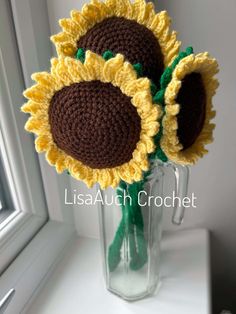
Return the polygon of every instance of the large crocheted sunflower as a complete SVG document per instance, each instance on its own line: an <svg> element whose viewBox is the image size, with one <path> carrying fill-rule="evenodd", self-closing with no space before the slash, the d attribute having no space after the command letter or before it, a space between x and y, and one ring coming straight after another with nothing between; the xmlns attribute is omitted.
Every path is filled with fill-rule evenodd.
<svg viewBox="0 0 236 314"><path fill-rule="evenodd" d="M156 14L152 2L146 3L145 0L136 0L133 2L129 0L107 0L103 2L98 0L93 0L88 4L84 5L81 12L75 10L71 11L71 18L63 19L59 21L63 31L51 38L55 45L59 56L67 56L74 57L80 47L86 50L90 50L101 55L107 50L117 53L123 54L128 61L133 64L140 63L143 69L143 75L149 78L158 86L160 77L164 70L178 54L180 44L176 39L176 32L169 32L170 23L170 19L166 11Z"/></svg>
<svg viewBox="0 0 236 314"><path fill-rule="evenodd" d="M117 187L121 179L128 183L141 180L144 171L148 170L148 154L153 152L155 148L153 138L159 130L158 120L161 115L161 109L152 103L152 97L150 87L150 80L146 78L138 78L135 70L131 64L124 60L123 56L119 54L108 60L87 50L84 63L69 57L56 59L52 59L51 73L44 72L36 73L31 76L38 83L25 91L24 96L30 100L22 107L22 111L32 115L26 123L25 129L38 135L35 142L37 151L41 152L46 151L46 158L51 165L55 165L56 169L59 173L68 169L72 176L86 182L89 187L98 181L103 189L109 186Z"/></svg>
<svg viewBox="0 0 236 314"><path fill-rule="evenodd" d="M213 138L212 134L215 125L211 123L211 119L215 117L215 112L212 107L212 99L218 86L218 80L214 77L218 70L218 66L217 61L209 56L208 53L202 53L195 55L191 53L180 60L176 60L172 75L169 82L164 82L171 72L169 67L163 76L165 113L162 123L163 135L160 142L162 150L170 160L180 164L193 164L207 152L205 145L212 142ZM158 94L162 94L161 90Z"/></svg>

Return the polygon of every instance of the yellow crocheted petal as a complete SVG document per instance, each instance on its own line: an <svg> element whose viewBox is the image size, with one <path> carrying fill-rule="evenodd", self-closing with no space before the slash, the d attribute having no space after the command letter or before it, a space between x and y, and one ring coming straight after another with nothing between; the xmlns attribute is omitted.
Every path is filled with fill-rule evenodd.
<svg viewBox="0 0 236 314"><path fill-rule="evenodd" d="M66 63L64 58L60 58L55 70L55 73L58 78L63 84L63 86L68 86L72 84L73 83L73 79L68 70L68 67Z"/></svg>
<svg viewBox="0 0 236 314"><path fill-rule="evenodd" d="M215 117L215 113L212 109L212 99L218 86L218 82L214 76L218 71L218 65L215 59L211 58L208 53L201 53L197 55L190 55L180 61L180 62L175 69L172 76L172 80L167 87L165 95L166 109L166 114L163 120L163 136L161 142L161 147L169 159L175 162L186 165L189 164L193 164L202 156L207 153L205 146L213 141L213 134L214 124L210 124L210 120ZM179 91L182 85L182 82L185 76L194 72L196 72L201 74L206 93L206 104L205 121L202 129L199 135L191 147L184 149L177 136L178 124L177 116L181 108L181 104L177 104L176 101Z"/></svg>
<svg viewBox="0 0 236 314"><path fill-rule="evenodd" d="M133 67L130 63L126 62L124 62L123 66L118 70L116 72L115 77L113 81L113 85L118 86L119 86L123 93L124 90L125 92L125 87L127 86L128 82L133 81L137 79L137 74Z"/></svg>
<svg viewBox="0 0 236 314"><path fill-rule="evenodd" d="M137 148L133 151L132 157L133 155L133 160L137 162L138 163L139 163L143 160L144 160L147 154L146 155L146 150L144 151Z"/></svg>
<svg viewBox="0 0 236 314"><path fill-rule="evenodd" d="M106 18L106 12L102 11L99 6L93 3L89 3L91 4L85 4L82 9L82 13L84 17L85 17L88 22L90 27L91 27L95 24L98 23L104 19L105 16Z"/></svg>
<svg viewBox="0 0 236 314"><path fill-rule="evenodd" d="M52 35L50 38L53 43L57 45L57 44L61 44L65 42L69 42L73 41L73 37L69 34L64 32L61 32L55 35Z"/></svg>
<svg viewBox="0 0 236 314"><path fill-rule="evenodd" d="M47 135L41 135L37 137L35 141L35 147L37 152L40 153L48 150L52 144L52 139Z"/></svg>
<svg viewBox="0 0 236 314"><path fill-rule="evenodd" d="M91 4L85 4L82 9L82 13L88 22L92 24L90 25L95 25L93 24L97 23L101 22L104 18L106 14L106 13L100 10L99 6L95 5L97 4L89 3Z"/></svg>
<svg viewBox="0 0 236 314"><path fill-rule="evenodd" d="M134 0L132 5L133 7L133 17L134 19L138 19L139 15L142 14L143 11L145 10L146 2L145 0Z"/></svg>
<svg viewBox="0 0 236 314"><path fill-rule="evenodd" d="M171 22L171 20L167 12L168 11L162 11L158 13L153 20L153 22L151 26L151 28L156 36L162 41L163 34L165 37L168 33Z"/></svg>
<svg viewBox="0 0 236 314"><path fill-rule="evenodd" d="M24 97L30 100L34 101L38 103L44 103L48 101L51 97L51 94L47 92L44 87L39 85L40 84L37 84L27 89L23 92Z"/></svg>
<svg viewBox="0 0 236 314"><path fill-rule="evenodd" d="M170 106L166 106L165 111L166 109L166 114L170 115L171 116L175 116L179 113L180 109L180 105L178 104L174 104Z"/></svg>
<svg viewBox="0 0 236 314"><path fill-rule="evenodd" d="M165 102L167 106L175 105L175 100L181 87L182 83L182 82L178 80L173 77L172 81L169 84L165 92Z"/></svg>
<svg viewBox="0 0 236 314"><path fill-rule="evenodd" d="M140 162L140 167L142 171L148 171L150 167L149 161L147 157ZM142 178L143 176L143 174L141 173Z"/></svg>
<svg viewBox="0 0 236 314"><path fill-rule="evenodd" d="M49 132L49 126L47 118L44 116L43 116L39 118L31 117L29 118L25 125L25 130L29 132L36 133L34 134L40 135L43 131L44 135L46 132Z"/></svg>
<svg viewBox="0 0 236 314"><path fill-rule="evenodd" d="M67 163L68 169L70 173L75 179L80 180L86 180L90 175L91 177L91 172L88 167L82 164L81 162L75 160L72 162L68 164L68 160Z"/></svg>
<svg viewBox="0 0 236 314"><path fill-rule="evenodd" d="M49 93L53 93L56 89L57 85L57 81L55 79L50 73L46 72L38 72L31 75L32 80L36 81L39 85L43 86Z"/></svg>
<svg viewBox="0 0 236 314"><path fill-rule="evenodd" d="M58 56L69 56L73 57L75 54L77 50L77 48L76 39L71 35L67 33L63 32L59 33L50 37L51 41L55 44Z"/></svg>
<svg viewBox="0 0 236 314"><path fill-rule="evenodd" d="M196 55L192 54L182 59L176 67L174 71L173 72L172 77L173 79L181 81L186 75L195 71L197 67L197 63L195 61L195 56Z"/></svg>
<svg viewBox="0 0 236 314"><path fill-rule="evenodd" d="M108 187L112 185L114 178L113 172L112 169L105 169L105 171L104 175L106 178L106 187Z"/></svg>
<svg viewBox="0 0 236 314"><path fill-rule="evenodd" d="M156 135L158 133L160 126L159 122L155 121L147 122L145 121L141 123L142 131L146 133L148 136L152 137Z"/></svg>
<svg viewBox="0 0 236 314"><path fill-rule="evenodd" d="M151 84L149 79L147 78L140 78L134 81L128 82L124 89L124 92L127 96L132 97L137 93L141 91L148 90L150 89L150 84Z"/></svg>
<svg viewBox="0 0 236 314"><path fill-rule="evenodd" d="M114 86L115 84L117 87L116 76L117 74L122 68L124 64L124 56L120 54L118 54L113 58L112 58L105 62L102 74L101 80L104 82L114 82Z"/></svg>
<svg viewBox="0 0 236 314"><path fill-rule="evenodd" d="M164 54L165 65L168 66L171 64L176 57L178 55L181 43L177 39L177 33L178 32L174 31L162 37L163 44L161 41L160 43L162 47L162 51Z"/></svg>
<svg viewBox="0 0 236 314"><path fill-rule="evenodd" d="M162 110L160 106L156 105L157 106L153 106L150 110L151 111L143 112L141 114L141 119L148 123L148 122L157 121L161 118L162 114Z"/></svg>
<svg viewBox="0 0 236 314"><path fill-rule="evenodd" d="M72 10L70 13L71 19L79 26L82 33L84 34L88 28L89 23L81 12L77 10Z"/></svg>
<svg viewBox="0 0 236 314"><path fill-rule="evenodd" d="M152 97L150 91L143 91L135 94L133 98L131 100L132 104L136 107L139 114L140 116L142 112L150 112L153 106L152 101Z"/></svg>
<svg viewBox="0 0 236 314"><path fill-rule="evenodd" d="M136 162L133 160L132 159L129 163L129 169L132 174L133 181L139 182L138 181L142 180L143 176L143 174L142 170L140 166L141 166L141 164ZM149 168L145 169L145 170L149 170L147 169Z"/></svg>
<svg viewBox="0 0 236 314"><path fill-rule="evenodd" d="M105 18L111 16L113 14L106 4L102 1L98 0L91 0L91 4L97 7L97 8L100 12L100 15ZM126 0L124 0L125 3Z"/></svg>
<svg viewBox="0 0 236 314"><path fill-rule="evenodd" d="M121 180L121 177L120 179L119 174L117 170L115 169L113 169L113 176L114 174L113 180L111 184L111 186L113 189L117 188Z"/></svg>
<svg viewBox="0 0 236 314"><path fill-rule="evenodd" d="M124 0L106 0L105 3L105 4L109 11L113 16L117 16L120 17L124 16L127 11L127 4L129 7L129 1ZM132 8L130 5L130 18L132 15Z"/></svg>
<svg viewBox="0 0 236 314"><path fill-rule="evenodd" d="M90 51L87 51L84 65L87 70L90 80L101 80L103 74L103 70L105 63L105 61L101 56Z"/></svg>
<svg viewBox="0 0 236 314"><path fill-rule="evenodd" d="M84 66L80 61L73 58L67 57L65 59L65 63L67 67L67 69L74 83L78 83L85 80L83 79L88 77Z"/></svg>
<svg viewBox="0 0 236 314"><path fill-rule="evenodd" d="M65 42L61 44L56 45L56 48L58 56L63 57L67 56L72 57L74 57L77 51L77 47L76 42L72 41L68 42Z"/></svg>
<svg viewBox="0 0 236 314"><path fill-rule="evenodd" d="M176 116L168 116L166 115L163 120L163 124L164 128L163 132L164 134L171 133L174 131L176 131L178 129L178 125L177 121Z"/></svg>
<svg viewBox="0 0 236 314"><path fill-rule="evenodd" d="M127 163L123 165L117 168L117 169L119 176L121 179L122 180L129 184L132 184L134 180L133 177L132 172L131 174L132 169L128 163Z"/></svg>
<svg viewBox="0 0 236 314"><path fill-rule="evenodd" d="M140 140L137 144L136 149L141 152L147 154L147 148L144 142Z"/></svg>
<svg viewBox="0 0 236 314"><path fill-rule="evenodd" d="M70 41L71 38L77 38L83 34L83 28L80 27L80 25L71 19L69 18L59 19L59 24L63 30L64 37L65 36L67 36L67 39L64 41Z"/></svg>
<svg viewBox="0 0 236 314"><path fill-rule="evenodd" d="M60 174L62 173L67 169L66 164L66 158L65 154L63 154L61 153L57 160L55 165L56 171Z"/></svg>
<svg viewBox="0 0 236 314"><path fill-rule="evenodd" d="M59 59L57 58L51 58L50 62L51 64L51 68L50 70L51 74L56 80L58 82L56 71L57 66L59 62Z"/></svg>
<svg viewBox="0 0 236 314"><path fill-rule="evenodd" d="M155 147L155 145L152 139L144 133L141 133L140 137L140 141L145 144L147 152L150 153L152 153L154 151Z"/></svg>
<svg viewBox="0 0 236 314"><path fill-rule="evenodd" d="M115 182L117 182L117 180L115 180L115 178L113 174L113 169L100 169L102 170L97 170L97 178L98 182L100 185L101 189L105 189L110 186L113 185L114 187Z"/></svg>
<svg viewBox="0 0 236 314"><path fill-rule="evenodd" d="M78 164L81 165L81 163L70 156L67 156L67 157L65 161L66 167L72 176L73 168L76 167ZM75 178L74 174L73 177Z"/></svg>
<svg viewBox="0 0 236 314"><path fill-rule="evenodd" d="M95 25L107 18L112 16L121 17L135 21L152 31L160 45L164 56L164 62L166 66L170 64L173 59L178 55L180 43L176 39L176 32L169 33L170 19L168 15L165 11L155 14L154 6L152 2L147 3L143 0L135 0L134 3L129 0L106 0L105 2L97 0L93 0L88 4L83 5L82 12L75 10L71 12L71 19L63 19L59 22L62 28L63 32L60 33L51 37L51 39L56 46L57 52L59 56L68 56L73 57L77 50L77 41L91 29Z"/></svg>
<svg viewBox="0 0 236 314"><path fill-rule="evenodd" d="M163 11L152 17L146 25L154 34L158 41L160 45L161 49L163 53L165 66L166 66L170 65L173 60L178 54L181 43L177 40L176 36L176 32L170 32L169 30L171 22L171 20L166 11Z"/></svg>
<svg viewBox="0 0 236 314"><path fill-rule="evenodd" d="M46 114L48 107L48 103L38 103L31 100L28 101L28 102L24 104L21 108L21 111L25 113L30 113L31 115L35 115L39 114L40 115L44 113Z"/></svg>
<svg viewBox="0 0 236 314"><path fill-rule="evenodd" d="M52 145L46 153L46 159L50 165L54 166L55 165L57 161L60 156L60 153L58 149L55 145Z"/></svg>
<svg viewBox="0 0 236 314"><path fill-rule="evenodd" d="M136 156L132 156L134 157L134 160L138 161L141 169L144 171L148 170L149 165L148 162L147 154L153 152L155 149L154 141L151 139L153 145L152 146L151 150L148 151L146 143L142 140L139 141L137 145L136 150L138 152L135 152Z"/></svg>
<svg viewBox="0 0 236 314"><path fill-rule="evenodd" d="M124 17L128 19L133 19L133 7L131 2L129 1L131 0L120 0L116 2L119 2L118 6L117 4L118 10L115 11L118 11L118 14L116 15Z"/></svg>
<svg viewBox="0 0 236 314"><path fill-rule="evenodd" d="M146 155L144 157L140 152L138 153L137 151L137 155L135 152L131 165L132 165L133 173L133 180L135 181L139 181L141 180L143 175L142 172L143 171L147 171L149 168L149 163L147 158ZM133 166L134 161L137 165L138 163L138 168Z"/></svg>
<svg viewBox="0 0 236 314"><path fill-rule="evenodd" d="M188 148L185 152L180 151L176 154L173 154L172 160L176 162L185 165L191 165L195 164L198 160L198 159L203 157L204 155L208 153L208 152L207 148L206 150L203 143L198 143L193 147Z"/></svg>
<svg viewBox="0 0 236 314"><path fill-rule="evenodd" d="M133 17L137 22L141 24L145 24L151 19L155 16L155 12L153 3L146 3L146 1L142 0L135 0L134 4L133 5Z"/></svg>

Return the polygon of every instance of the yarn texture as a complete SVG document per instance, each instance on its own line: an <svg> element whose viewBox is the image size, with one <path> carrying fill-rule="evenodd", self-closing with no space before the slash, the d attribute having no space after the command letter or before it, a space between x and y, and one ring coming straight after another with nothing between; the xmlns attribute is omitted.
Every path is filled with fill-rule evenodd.
<svg viewBox="0 0 236 314"><path fill-rule="evenodd" d="M212 99L219 84L217 79L213 76L218 73L218 65L216 60L210 57L208 53L201 53L196 55L191 54L179 61L172 74L171 80L166 88L164 97L165 99L165 113L162 124L163 128L163 135L161 139L161 148L169 159L177 163L185 165L194 164L201 157L208 152L204 146L213 141L213 130L215 126L211 121L215 115L212 104ZM190 90L193 95L188 95ZM180 112L182 107L183 113ZM193 101L192 105L189 101ZM183 143L180 142L183 138Z"/></svg>
<svg viewBox="0 0 236 314"><path fill-rule="evenodd" d="M132 154L135 149L140 137L141 127L141 119L138 114L136 109L131 102L131 98L123 94L118 87L114 87L111 83L105 83L98 81L75 83L62 89L54 94L49 107L49 121L53 138L57 146L75 159L79 160L93 169L114 168L132 160Z"/></svg>
<svg viewBox="0 0 236 314"><path fill-rule="evenodd" d="M22 107L22 111L31 114L25 126L26 130L34 133L38 136L35 142L37 152L46 152L46 158L50 164L55 166L59 173L68 170L71 175L77 179L82 180L90 187L96 182L100 183L101 189L110 186L116 187L122 179L129 184L142 179L143 173L149 169L148 155L156 149L153 138L159 131L159 120L162 114L160 106L154 104L152 100L150 79L138 77L137 73L131 64L124 60L123 56L119 54L106 61L100 56L88 50L85 55L85 62L68 57L51 60L52 65L50 73L44 72L36 73L31 77L38 83L25 91L24 96L30 100Z"/></svg>
<svg viewBox="0 0 236 314"><path fill-rule="evenodd" d="M153 71L152 75L159 76L153 72L156 67L158 74L161 70L162 64L167 67L177 55L179 50L180 43L176 38L176 32L169 30L171 21L166 11L155 14L154 4L150 2L146 3L145 0L137 0L133 1L127 0L108 0L104 1L96 0L92 0L89 4L85 4L81 11L71 10L71 18L61 19L59 23L62 29L61 33L52 36L51 39L56 46L57 52L59 56L67 56L74 57L78 48L87 48L101 54L105 50L113 48L115 53L123 53L126 59L132 63L139 62L143 62L143 65L148 74ZM109 32L105 29L109 26ZM149 66L155 67L152 69L147 67ZM115 28L111 29L113 25Z"/></svg>
<svg viewBox="0 0 236 314"><path fill-rule="evenodd" d="M120 17L110 17L95 25L83 36L78 40L77 44L78 48L82 48L86 50L90 50L101 55L108 49L114 53L122 53L130 63L135 64L139 63L142 67L142 76L145 76L151 79L155 84L159 85L159 81L164 69L164 60L160 45L153 33L149 29L135 21Z"/></svg>
<svg viewBox="0 0 236 314"><path fill-rule="evenodd" d="M141 269L149 260L149 251L152 246L152 240L146 238L142 210L138 197L140 191L144 190L147 180L152 172L152 160L154 165L169 161L184 165L193 164L207 152L205 145L212 141L214 125L211 120L215 115L212 105L212 99L218 86L218 82L214 75L218 72L218 63L206 53L195 54L190 46L184 52L179 52L180 43L177 39L176 32L170 30L171 21L166 11L155 13L153 3L142 0L93 0L84 5L81 11L73 10L70 17L59 21L62 31L51 38L56 47L58 58L51 59L51 71L32 74L32 79L37 83L25 91L24 96L29 100L22 106L21 111L31 114L25 126L26 131L36 134L35 145L37 153L45 152L47 162L54 167L58 173L66 172L76 179L85 182L89 188L98 182L102 190L112 186L121 200L122 218L107 253L109 272L115 271L122 258L121 253L124 241L129 254L129 267L134 271ZM128 195L132 202L126 201ZM150 190L149 183L146 190Z"/></svg>

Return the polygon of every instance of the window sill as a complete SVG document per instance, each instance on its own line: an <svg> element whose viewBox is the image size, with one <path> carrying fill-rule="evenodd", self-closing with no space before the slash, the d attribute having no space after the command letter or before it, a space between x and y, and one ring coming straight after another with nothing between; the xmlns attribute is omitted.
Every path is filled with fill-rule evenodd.
<svg viewBox="0 0 236 314"><path fill-rule="evenodd" d="M135 313L136 314L152 313L173 314L183 313L194 314L210 314L210 279L209 256L209 233L205 230L187 230L182 231L166 233L163 239L162 278L162 284L159 293L155 296L133 303L126 302L106 291L103 282L99 241L85 238L76 238L71 244L62 260L58 265L48 281L35 298L30 306L24 313L31 314L50 314L55 313L59 314L70 313L106 313L108 308L110 314L116 313L127 314Z"/></svg>
<svg viewBox="0 0 236 314"><path fill-rule="evenodd" d="M20 254L6 270L0 278L0 300L10 289L14 288L16 291L15 295L8 307L5 313L7 314L20 313L27 303L33 296L42 283L48 276L60 258L65 247L75 234L74 227L66 224L53 221L48 221L44 226Z"/></svg>

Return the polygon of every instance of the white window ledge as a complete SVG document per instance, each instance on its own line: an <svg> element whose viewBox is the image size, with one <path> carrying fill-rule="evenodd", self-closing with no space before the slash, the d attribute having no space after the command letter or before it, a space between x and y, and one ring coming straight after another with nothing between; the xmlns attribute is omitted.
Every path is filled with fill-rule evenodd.
<svg viewBox="0 0 236 314"><path fill-rule="evenodd" d="M15 289L15 294L6 311L4 314L17 314L22 313L22 310L30 300L37 292L40 287L48 277L55 266L63 255L64 250L75 235L74 227L68 224L53 221L49 221L38 233L12 263L0 278L0 301L10 289Z"/></svg>
<svg viewBox="0 0 236 314"><path fill-rule="evenodd" d="M47 282L24 313L33 314L96 313L106 313L109 308L109 314L113 314L117 313L124 314L154 314L158 313L165 314L210 314L210 279L209 256L209 233L205 230L187 230L182 231L172 232L164 234L163 242L162 275L162 284L160 290L157 295L137 302L131 303L126 302L106 291L103 283L102 272L100 248L99 241L85 238L76 238L71 244L64 257L57 266Z"/></svg>

